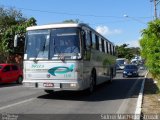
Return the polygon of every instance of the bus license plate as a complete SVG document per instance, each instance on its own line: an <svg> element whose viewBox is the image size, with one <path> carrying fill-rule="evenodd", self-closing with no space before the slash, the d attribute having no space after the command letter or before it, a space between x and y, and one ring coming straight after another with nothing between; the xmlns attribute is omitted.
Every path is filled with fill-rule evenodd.
<svg viewBox="0 0 160 120"><path fill-rule="evenodd" d="M46 87L54 87L54 83L44 83L43 86Z"/></svg>

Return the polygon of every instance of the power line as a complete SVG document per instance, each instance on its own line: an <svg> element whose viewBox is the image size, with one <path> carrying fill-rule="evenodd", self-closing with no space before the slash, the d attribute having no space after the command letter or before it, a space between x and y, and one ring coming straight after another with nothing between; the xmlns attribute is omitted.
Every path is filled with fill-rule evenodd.
<svg viewBox="0 0 160 120"><path fill-rule="evenodd" d="M52 13L57 14L71 15L75 15L84 16L97 17L106 17L117 18L121 18L123 17L115 16L101 16L89 14L83 14L75 13L61 12L49 11L43 10L33 9L27 8L23 8L15 7L18 9L25 10L38 12L49 13L54 14ZM12 6L3 6L9 8Z"/></svg>
<svg viewBox="0 0 160 120"><path fill-rule="evenodd" d="M81 16L95 17L101 17L106 18L104 17L109 18L119 18L123 19L123 15L122 17L118 16L110 16L100 15L86 14L72 13L64 12L60 12L50 11L42 10L34 9L26 8L22 8L16 7L17 9L24 10L32 11L36 12L40 12L54 14L58 14L69 15L76 16L74 15L78 16L76 15ZM143 19L151 18L152 17L137 17ZM11 6L5 6L3 7L11 8Z"/></svg>

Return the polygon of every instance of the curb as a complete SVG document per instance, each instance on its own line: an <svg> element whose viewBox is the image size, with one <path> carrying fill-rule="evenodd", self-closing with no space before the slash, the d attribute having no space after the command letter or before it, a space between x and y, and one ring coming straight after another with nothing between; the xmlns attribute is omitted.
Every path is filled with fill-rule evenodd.
<svg viewBox="0 0 160 120"><path fill-rule="evenodd" d="M137 104L135 112L135 116L139 115L138 120L140 120L141 116L142 104L143 96L144 86L146 77L149 71L147 71L146 75L145 73L145 78L143 79L141 87L138 98L137 103ZM136 118L136 120L137 120L137 119Z"/></svg>

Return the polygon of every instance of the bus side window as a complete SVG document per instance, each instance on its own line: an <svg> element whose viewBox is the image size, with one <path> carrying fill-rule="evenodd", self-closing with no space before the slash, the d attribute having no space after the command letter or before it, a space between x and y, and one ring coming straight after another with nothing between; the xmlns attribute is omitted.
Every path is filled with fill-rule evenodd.
<svg viewBox="0 0 160 120"><path fill-rule="evenodd" d="M90 49L92 46L92 33L93 32L89 31L90 43Z"/></svg>
<svg viewBox="0 0 160 120"><path fill-rule="evenodd" d="M96 50L99 50L99 39L97 35L95 35L96 41Z"/></svg>
<svg viewBox="0 0 160 120"><path fill-rule="evenodd" d="M106 42L106 53L109 53L108 46L108 42Z"/></svg>
<svg viewBox="0 0 160 120"><path fill-rule="evenodd" d="M96 37L94 33L92 33L92 48L95 49L96 49Z"/></svg>
<svg viewBox="0 0 160 120"><path fill-rule="evenodd" d="M112 56L112 45L110 43L110 53Z"/></svg>
<svg viewBox="0 0 160 120"><path fill-rule="evenodd" d="M91 48L91 32L90 31L86 31L86 46L87 50Z"/></svg>
<svg viewBox="0 0 160 120"><path fill-rule="evenodd" d="M83 42L81 43L83 43L83 47L86 51L86 34L84 30L82 30L81 34L82 32L82 38Z"/></svg>
<svg viewBox="0 0 160 120"><path fill-rule="evenodd" d="M110 43L108 41L108 53L110 54L111 53L110 48Z"/></svg>
<svg viewBox="0 0 160 120"><path fill-rule="evenodd" d="M104 44L104 40L102 38L101 40L102 48L102 52L105 52Z"/></svg>
<svg viewBox="0 0 160 120"><path fill-rule="evenodd" d="M99 51L102 52L102 42L100 36L99 39Z"/></svg>

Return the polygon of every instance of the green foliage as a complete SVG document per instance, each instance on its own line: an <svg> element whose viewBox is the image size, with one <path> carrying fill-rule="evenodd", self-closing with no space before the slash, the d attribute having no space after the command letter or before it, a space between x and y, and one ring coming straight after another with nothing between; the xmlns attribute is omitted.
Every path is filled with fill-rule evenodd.
<svg viewBox="0 0 160 120"><path fill-rule="evenodd" d="M10 54L19 53L23 53L24 45L24 40L25 36L26 28L27 27L31 26L36 25L36 20L33 18L28 19L24 17L23 17L21 12L13 8L7 9L2 8L4 7L0 7L0 57L1 57L0 61L6 61L3 59L8 59L6 58L9 57ZM14 45L14 37L17 33L19 37L18 38L19 43L20 43L16 49L15 49L13 45ZM3 55L3 58L2 57Z"/></svg>
<svg viewBox="0 0 160 120"><path fill-rule="evenodd" d="M139 55L139 48L128 48L128 44L122 44L124 45L116 46L117 56L119 58L128 58L126 59L131 60L135 55Z"/></svg>
<svg viewBox="0 0 160 120"><path fill-rule="evenodd" d="M141 53L142 57L146 59L146 65L153 76L154 77L160 79L160 20L158 19L155 20L148 23L148 27L142 31L142 37L140 41L140 43L142 50L141 48Z"/></svg>
<svg viewBox="0 0 160 120"><path fill-rule="evenodd" d="M63 21L63 23L79 23L80 22L79 19L74 20L72 19L68 20Z"/></svg>

